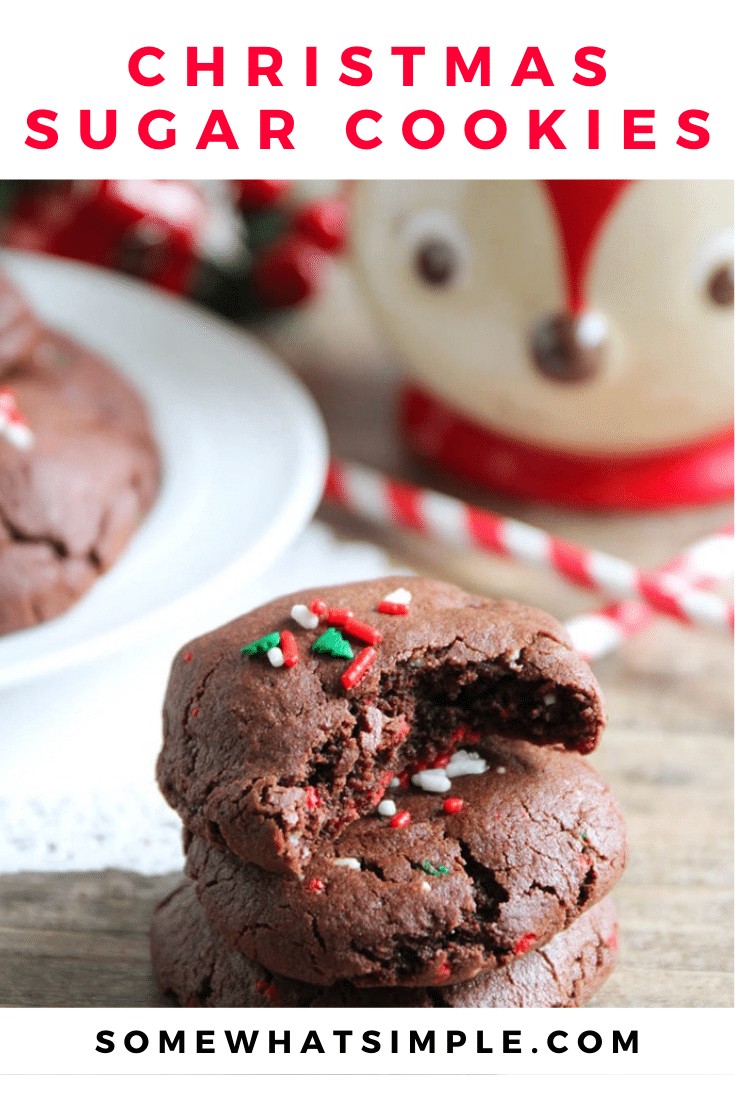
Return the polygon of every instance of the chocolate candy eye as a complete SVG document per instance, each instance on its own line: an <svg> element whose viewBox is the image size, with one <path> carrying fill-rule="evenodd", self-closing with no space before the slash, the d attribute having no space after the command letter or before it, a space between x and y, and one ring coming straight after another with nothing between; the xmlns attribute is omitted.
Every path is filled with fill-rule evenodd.
<svg viewBox="0 0 735 1102"><path fill-rule="evenodd" d="M426 283L435 287L444 286L452 282L456 274L458 266L458 258L455 250L449 242L437 238L422 243L416 251L414 262L415 269L420 278Z"/></svg>
<svg viewBox="0 0 735 1102"><path fill-rule="evenodd" d="M419 292L434 294L458 290L470 280L471 252L467 235L461 222L452 210L437 207L420 209L413 212L399 225L399 248L404 270Z"/></svg>
<svg viewBox="0 0 735 1102"><path fill-rule="evenodd" d="M707 282L707 293L710 300L714 305L722 307L732 306L734 298L733 263L729 262L720 265L713 270Z"/></svg>

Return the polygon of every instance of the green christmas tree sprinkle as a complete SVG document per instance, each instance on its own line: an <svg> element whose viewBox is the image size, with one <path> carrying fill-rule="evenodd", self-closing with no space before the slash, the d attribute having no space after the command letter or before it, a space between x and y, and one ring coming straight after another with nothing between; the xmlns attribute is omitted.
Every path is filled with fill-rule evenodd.
<svg viewBox="0 0 735 1102"><path fill-rule="evenodd" d="M337 658L351 659L353 656L353 651L351 645L336 628L331 627L326 631L312 644L312 650L317 653L324 654Z"/></svg>
<svg viewBox="0 0 735 1102"><path fill-rule="evenodd" d="M441 865L436 868L435 869L427 859L422 864L422 869L428 874L434 876L449 875L449 871L445 866Z"/></svg>
<svg viewBox="0 0 735 1102"><path fill-rule="evenodd" d="M252 656L266 653L271 649L279 645L280 639L280 633L274 632L260 638L241 648L241 654Z"/></svg>

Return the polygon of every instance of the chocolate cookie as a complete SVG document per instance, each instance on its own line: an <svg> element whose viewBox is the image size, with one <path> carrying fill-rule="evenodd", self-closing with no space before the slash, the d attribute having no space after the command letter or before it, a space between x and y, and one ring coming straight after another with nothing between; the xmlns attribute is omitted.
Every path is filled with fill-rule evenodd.
<svg viewBox="0 0 735 1102"><path fill-rule="evenodd" d="M187 869L208 918L232 946L277 973L319 985L346 979L360 986L405 985L423 986L456 983L506 964L529 949L541 947L607 893L624 870L626 853L624 824L613 795L591 766L577 755L489 735L482 749L486 772L454 779L450 795L411 789L391 789L392 806L349 825L337 839L317 842L302 881L249 864L199 838L189 835Z"/></svg>
<svg viewBox="0 0 735 1102"><path fill-rule="evenodd" d="M155 497L159 481L159 459L144 406L136 394L107 363L69 339L43 331L28 357L8 366L0 383L0 634L36 624L63 612L116 560Z"/></svg>
<svg viewBox="0 0 735 1102"><path fill-rule="evenodd" d="M189 1007L525 1007L574 1007L583 1005L611 974L617 954L617 928L613 903L605 898L542 949L532 950L504 968L484 974L471 981L450 986L428 987L357 988L344 981L324 988L284 978L257 965L242 954L228 948L223 938L211 927L197 901L192 885L184 882L156 908L151 929L152 960L161 991Z"/></svg>
<svg viewBox="0 0 735 1102"><path fill-rule="evenodd" d="M372 811L392 777L420 761L431 762L449 747L475 746L492 733L587 753L594 748L605 721L598 687L587 663L572 649L564 629L547 614L514 603L473 596L434 580L402 577L347 585L280 598L183 647L173 663L164 709L164 742L156 773L164 795L191 831L265 868L301 874L317 837L335 837L347 824ZM307 607L318 597L315 615Z"/></svg>

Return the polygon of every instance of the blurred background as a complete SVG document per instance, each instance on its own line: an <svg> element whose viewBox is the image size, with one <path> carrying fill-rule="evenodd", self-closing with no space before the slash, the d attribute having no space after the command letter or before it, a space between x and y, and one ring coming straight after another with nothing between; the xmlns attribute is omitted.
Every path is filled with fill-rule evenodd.
<svg viewBox="0 0 735 1102"><path fill-rule="evenodd" d="M0 243L10 248L65 257L122 272L203 307L264 341L306 384L325 420L332 456L537 526L546 533L655 569L732 523L732 184L689 182L591 182L595 186L542 188L544 182L144 181L11 181L0 184ZM659 616L625 635L594 667L607 701L611 724L593 763L612 785L624 809L631 838L631 864L616 894L623 932L620 966L594 1005L732 1006L732 647L724 635ZM7 1005L155 1005L145 936L151 908L178 877L169 863L152 867L139 850L98 873L42 871L86 866L42 857L0 878L0 951L11 972ZM332 493L293 555L322 560L327 576L339 558L341 571L410 570L543 607L565 622L605 603L552 571L410 530L395 522L375 523L359 508L341 509ZM507 373L482 371L488 350L496 350ZM526 461L541 471L531 488L517 474ZM589 303L578 291L595 250ZM131 818L129 803L112 811L115 831ZM77 803L62 819L97 821ZM29 836L48 812L28 812ZM280 573L296 577L301 566L291 557ZM161 802L151 783L145 814ZM448 308L440 292L450 284L456 295ZM650 356L628 370L637 348ZM668 457L663 468L647 464L661 453Z"/></svg>

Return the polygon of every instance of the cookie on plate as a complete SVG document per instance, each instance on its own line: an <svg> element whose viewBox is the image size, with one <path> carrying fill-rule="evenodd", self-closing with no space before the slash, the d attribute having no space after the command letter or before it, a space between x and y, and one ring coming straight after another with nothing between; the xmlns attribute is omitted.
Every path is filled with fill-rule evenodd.
<svg viewBox="0 0 735 1102"><path fill-rule="evenodd" d="M30 344L23 344L23 356L6 362L0 385L0 635L50 619L66 610L115 562L155 498L160 478L159 458L144 405L138 396L107 362L67 338L41 329Z"/></svg>
<svg viewBox="0 0 735 1102"><path fill-rule="evenodd" d="M190 834L186 872L192 879L207 917L231 945L273 972L319 985L346 979L359 986L454 984L508 963L530 949L538 949L608 893L626 866L625 824L612 793L592 767L578 755L493 735L483 740L481 755L457 753L458 767L486 769L454 778L449 789L439 794L413 785L391 788L388 806L347 826L337 839L317 842L302 879L265 870Z"/></svg>
<svg viewBox="0 0 735 1102"><path fill-rule="evenodd" d="M449 749L482 749L484 739L493 735L587 753L594 749L605 722L598 686L586 662L573 650L563 627L547 614L512 602L470 595L455 587L428 579L397 577L298 593L274 601L184 646L174 660L164 707L164 742L156 772L163 793L190 831L266 869L303 875L317 838L336 837L350 823L372 812L393 777L418 764L432 762Z"/></svg>
<svg viewBox="0 0 735 1102"><path fill-rule="evenodd" d="M263 968L227 945L223 937L212 927L198 903L192 884L185 882L156 907L151 930L152 960L161 991L188 1007L577 1007L587 1002L613 970L617 954L618 935L614 907L608 897L589 910L540 950L532 950L507 966L457 985L436 987L391 987L357 988L345 981L322 987L284 978Z"/></svg>

